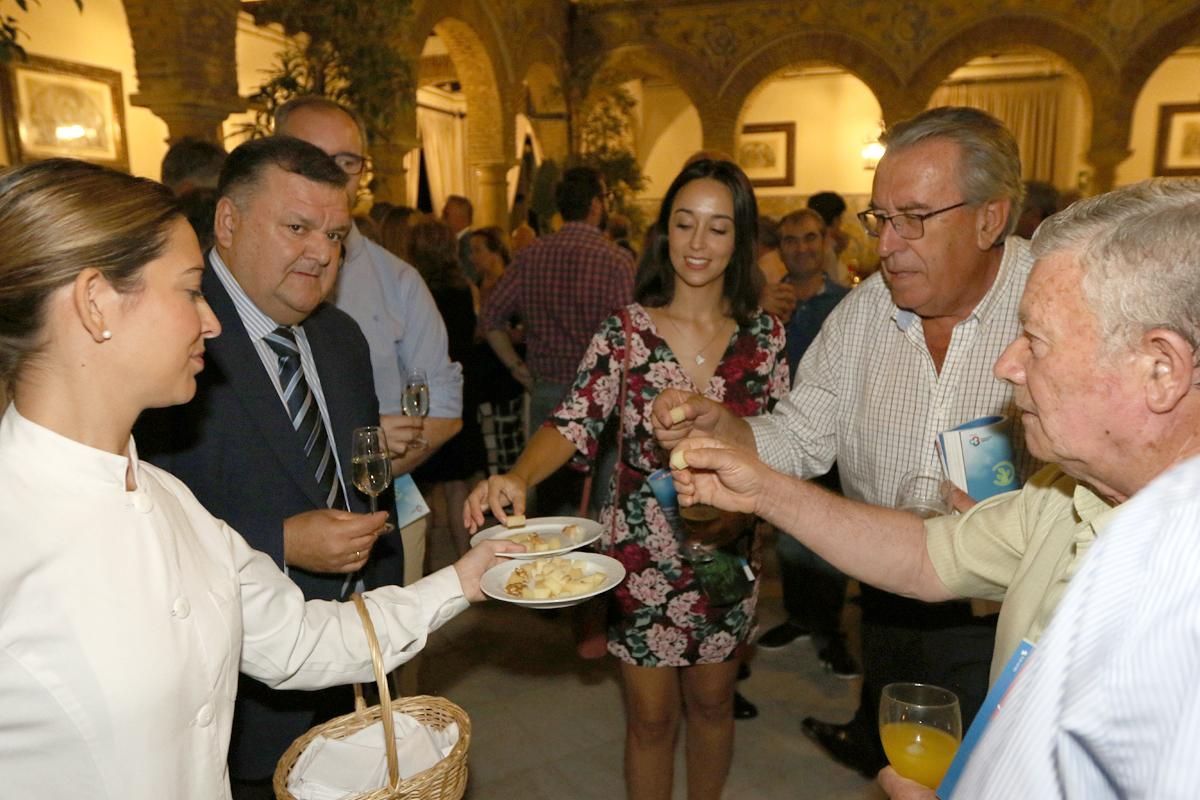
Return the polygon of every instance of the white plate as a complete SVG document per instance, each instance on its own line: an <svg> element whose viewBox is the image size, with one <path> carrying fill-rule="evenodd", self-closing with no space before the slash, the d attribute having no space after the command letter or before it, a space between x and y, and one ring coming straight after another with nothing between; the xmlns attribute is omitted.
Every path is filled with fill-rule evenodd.
<svg viewBox="0 0 1200 800"><path fill-rule="evenodd" d="M573 553L563 558L585 562L584 574L605 573L605 579L597 588L581 594L542 600L531 600L515 598L507 594L505 586L511 573L526 561L512 560L489 569L482 577L480 587L485 594L495 599L533 608L544 609L561 608L576 605L591 597L613 589L625 579L626 571L621 563L610 557L592 553Z"/></svg>
<svg viewBox="0 0 1200 800"><path fill-rule="evenodd" d="M584 532L567 546L555 549L537 552L501 553L500 556L518 559L533 559L563 554L577 549L593 542L601 536L603 529L599 522L585 518L565 516L530 518L523 527L515 528L508 528L503 525L493 526L475 534L470 541L472 547L484 541L508 539L517 535L535 532L540 534L564 536L562 531L565 526L573 524L579 526Z"/></svg>

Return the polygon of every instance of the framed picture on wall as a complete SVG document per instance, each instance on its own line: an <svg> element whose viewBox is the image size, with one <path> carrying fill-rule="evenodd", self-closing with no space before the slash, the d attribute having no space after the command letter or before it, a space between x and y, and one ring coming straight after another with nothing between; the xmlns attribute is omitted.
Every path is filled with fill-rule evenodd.
<svg viewBox="0 0 1200 800"><path fill-rule="evenodd" d="M14 164L54 157L72 157L128 171L129 163L125 134L124 99L121 72L37 56L30 56L28 61L14 60L0 70L0 111L3 115L9 159Z"/></svg>
<svg viewBox="0 0 1200 800"><path fill-rule="evenodd" d="M1169 104L1160 106L1154 173L1157 176L1200 176L1200 103L1187 104Z"/></svg>
<svg viewBox="0 0 1200 800"><path fill-rule="evenodd" d="M743 127L738 147L737 161L750 179L752 185L760 187L791 187L794 183L795 149L795 122L782 123L750 124Z"/></svg>

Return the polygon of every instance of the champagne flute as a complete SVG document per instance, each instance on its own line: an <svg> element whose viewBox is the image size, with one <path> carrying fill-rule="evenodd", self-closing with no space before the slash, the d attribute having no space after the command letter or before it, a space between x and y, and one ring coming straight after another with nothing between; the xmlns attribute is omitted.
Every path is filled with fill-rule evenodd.
<svg viewBox="0 0 1200 800"><path fill-rule="evenodd" d="M359 427L353 431L352 450L352 469L354 485L361 491L369 496L371 513L377 512L377 496L387 490L392 481L390 457L383 428L376 426Z"/></svg>
<svg viewBox="0 0 1200 800"><path fill-rule="evenodd" d="M931 789L936 789L951 764L962 738L962 725L959 701L953 692L931 685L915 683L891 683L882 690L879 714L880 735L884 750L892 767L902 776L918 782Z"/></svg>
<svg viewBox="0 0 1200 800"><path fill-rule="evenodd" d="M428 415L430 402L428 381L424 370L412 369L406 373L404 390L402 398L402 410L405 415L424 417ZM428 443L419 435L409 444L415 449L424 449Z"/></svg>

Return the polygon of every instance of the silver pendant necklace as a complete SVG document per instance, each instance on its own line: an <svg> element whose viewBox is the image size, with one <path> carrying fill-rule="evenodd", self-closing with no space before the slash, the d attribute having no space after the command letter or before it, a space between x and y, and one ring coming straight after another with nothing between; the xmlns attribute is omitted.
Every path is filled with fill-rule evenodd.
<svg viewBox="0 0 1200 800"><path fill-rule="evenodd" d="M707 360L703 354L704 351L708 349L720 334L724 324L719 322L717 329L707 342L698 350L694 356L694 361L697 366L703 366ZM687 339L668 311L664 307L663 314L682 339Z"/></svg>

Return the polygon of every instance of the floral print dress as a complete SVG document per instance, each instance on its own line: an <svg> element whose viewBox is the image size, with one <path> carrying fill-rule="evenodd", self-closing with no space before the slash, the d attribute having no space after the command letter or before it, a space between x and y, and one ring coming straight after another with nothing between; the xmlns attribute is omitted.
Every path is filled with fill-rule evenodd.
<svg viewBox="0 0 1200 800"><path fill-rule="evenodd" d="M600 516L606 531L602 550L616 557L627 570L626 580L612 593L616 614L609 613L608 651L628 663L641 666L685 666L730 660L752 631L759 581L754 581L752 594L730 607L710 607L689 566L680 560L676 538L645 480L652 471L666 465L667 456L655 442L650 421L651 404L664 388L677 388L700 393L742 416L763 414L787 392L789 383L784 330L776 319L763 313L735 330L710 382L698 390L641 304L626 306L631 336L621 461L613 476L609 502ZM598 439L618 403L627 343L621 314L605 319L585 354L574 385L548 422L577 448L576 465L591 463L595 459ZM749 550L756 575L760 568L760 543L752 540ZM615 543L609 541L615 513ZM743 536L755 537L751 528Z"/></svg>

